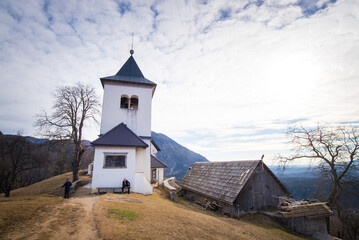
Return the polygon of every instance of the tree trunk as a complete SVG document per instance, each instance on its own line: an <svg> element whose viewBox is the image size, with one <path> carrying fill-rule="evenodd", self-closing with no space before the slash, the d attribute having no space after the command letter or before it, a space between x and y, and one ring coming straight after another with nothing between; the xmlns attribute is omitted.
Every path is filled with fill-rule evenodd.
<svg viewBox="0 0 359 240"><path fill-rule="evenodd" d="M76 154L76 158L73 162L72 164L73 168L73 182L79 180L79 172L80 162L81 162L84 151L82 148L81 144L80 144L75 147Z"/></svg>
<svg viewBox="0 0 359 240"><path fill-rule="evenodd" d="M331 209L335 208L335 210L338 206L338 202L342 192L342 189L339 183L337 182L332 183L334 184L332 189L328 198L328 203Z"/></svg>
<svg viewBox="0 0 359 240"><path fill-rule="evenodd" d="M6 187L4 190L5 197L10 197L10 195L11 187Z"/></svg>
<svg viewBox="0 0 359 240"><path fill-rule="evenodd" d="M79 165L77 159L73 162L72 166L73 164L73 179L72 181L74 182L78 180L79 180Z"/></svg>
<svg viewBox="0 0 359 240"><path fill-rule="evenodd" d="M12 187L14 179L14 178L11 177L11 179L4 179L6 180L2 183L2 187L1 187L5 195L5 197L10 197L10 194Z"/></svg>

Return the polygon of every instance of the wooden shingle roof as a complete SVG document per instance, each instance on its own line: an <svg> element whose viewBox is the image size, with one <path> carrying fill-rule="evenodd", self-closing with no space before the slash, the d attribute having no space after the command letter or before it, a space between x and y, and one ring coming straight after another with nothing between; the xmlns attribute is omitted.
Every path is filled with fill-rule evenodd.
<svg viewBox="0 0 359 240"><path fill-rule="evenodd" d="M256 160L252 161L241 161L219 162L196 162L180 182L180 184L183 189L187 189L200 194L232 205L235 200L252 175L255 171L261 161L262 160Z"/></svg>
<svg viewBox="0 0 359 240"><path fill-rule="evenodd" d="M330 208L329 208L325 202L320 202L322 203L316 203L300 205L282 207L280 214L285 218L292 218L306 216L313 216L328 215L332 215L333 213Z"/></svg>

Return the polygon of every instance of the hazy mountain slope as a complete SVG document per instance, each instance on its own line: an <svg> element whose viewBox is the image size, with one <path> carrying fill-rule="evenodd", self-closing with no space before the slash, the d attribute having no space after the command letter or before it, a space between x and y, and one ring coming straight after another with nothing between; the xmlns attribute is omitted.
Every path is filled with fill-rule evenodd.
<svg viewBox="0 0 359 240"><path fill-rule="evenodd" d="M161 151L157 153L157 158L166 164L169 168L165 168L165 176L167 177L174 176L178 179L182 179L182 178L186 173L189 167L190 167L196 162L209 162L206 158L199 154L194 152L179 144L170 138L165 135L160 133L152 132L152 137L155 142L161 150Z"/></svg>

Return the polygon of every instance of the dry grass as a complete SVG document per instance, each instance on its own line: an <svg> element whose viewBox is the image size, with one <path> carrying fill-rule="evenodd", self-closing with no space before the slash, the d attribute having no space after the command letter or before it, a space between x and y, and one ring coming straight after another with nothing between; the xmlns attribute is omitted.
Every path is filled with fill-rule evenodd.
<svg viewBox="0 0 359 240"><path fill-rule="evenodd" d="M123 195L107 194L101 197L94 207L95 214L101 237L108 239L303 239L276 228L258 226L248 222L215 215L199 210L194 211L183 204L174 203L162 198L156 193L151 196L145 196L137 194ZM136 215L135 219L131 220L124 218L114 218L109 216L108 213L112 209L118 209L118 211L128 211Z"/></svg>
<svg viewBox="0 0 359 240"><path fill-rule="evenodd" d="M11 191L10 198L5 198L3 193L0 196L0 233L4 233L13 229L20 225L24 222L31 219L40 213L48 210L54 206L62 203L63 201L62 197L65 190L61 187L67 178L71 179L73 173L68 173L59 175L23 188L21 188ZM90 179L90 177L81 175L80 179L87 183Z"/></svg>
<svg viewBox="0 0 359 240"><path fill-rule="evenodd" d="M72 179L72 172L71 172L53 177L39 182L26 187L21 188L11 191L10 196L10 197L25 196L39 195L42 194L58 196L63 196L64 190L64 189L60 187L63 185L67 178ZM87 183L90 181L90 177L82 174L86 171L81 169L79 178L85 183ZM0 199L5 195L3 194L0 195Z"/></svg>
<svg viewBox="0 0 359 240"><path fill-rule="evenodd" d="M220 216L214 213L201 210L190 205L185 200L178 203L170 202L164 193L157 189L153 195L145 196L138 194L108 194L98 197L84 196L67 200L56 196L62 196L63 192L61 186L67 178L71 178L71 172L35 184L24 188L13 191L10 198L0 197L0 238L6 235L10 239L25 239L31 235L35 239L60 239L66 236L73 239L86 235L86 239L96 239L100 236L104 239L294 239L303 239L286 232L273 225L269 225L262 221L257 224L253 224L253 219L238 220ZM89 181L89 177L81 176L82 180ZM70 228L72 232L68 232Z"/></svg>
<svg viewBox="0 0 359 240"><path fill-rule="evenodd" d="M14 228L18 225L27 220L29 220L40 212L45 211L49 209L55 205L57 205L63 202L62 198L50 196L18 196L20 197L0 198L0 232L3 233Z"/></svg>

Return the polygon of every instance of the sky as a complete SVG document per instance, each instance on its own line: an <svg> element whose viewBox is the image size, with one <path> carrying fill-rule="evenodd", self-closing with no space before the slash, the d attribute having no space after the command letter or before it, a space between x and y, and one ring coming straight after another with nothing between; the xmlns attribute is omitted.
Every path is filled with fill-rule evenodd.
<svg viewBox="0 0 359 240"><path fill-rule="evenodd" d="M288 150L288 139L285 133L288 127L298 124L310 127L316 125L359 124L359 0L236 0L232 1L218 0L129 1L107 0L100 1L0 0L0 130L4 133L15 133L21 130L23 134L35 136L37 131L33 125L40 110L51 110L53 103L52 94L58 86L73 85L77 82L83 82L94 87L102 103L103 90L99 78L115 74L129 57L133 33L134 57L145 77L156 83L157 87L152 103L152 130L166 135L190 149L201 154L211 161L258 159L264 154L267 162ZM85 130L85 138L94 141L99 133L99 125L88 123Z"/></svg>

